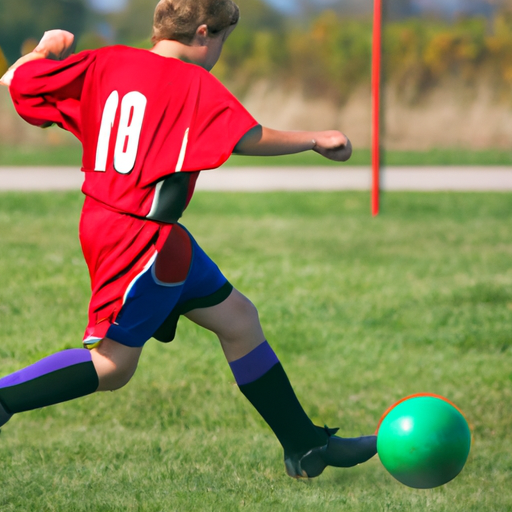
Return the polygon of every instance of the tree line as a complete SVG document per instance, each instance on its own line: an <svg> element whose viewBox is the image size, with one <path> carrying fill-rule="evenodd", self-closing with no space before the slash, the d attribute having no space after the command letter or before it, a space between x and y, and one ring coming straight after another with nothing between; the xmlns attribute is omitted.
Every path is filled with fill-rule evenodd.
<svg viewBox="0 0 512 512"><path fill-rule="evenodd" d="M336 103L343 104L355 89L371 80L372 20L366 17L346 17L336 11L324 11L303 19L288 19L260 0L239 0L242 14L240 24L227 41L223 55L213 73L241 95L257 80L266 80L287 87L302 87L307 96L329 96ZM503 6L491 19L483 17L468 17L449 22L433 18L411 18L389 21L384 28L383 65L385 80L402 88L408 101L414 101L426 90L452 80L471 86L485 79L504 98L509 99L512 82L512 9ZM5 2L0 3L0 71L19 56L24 42L38 39L47 28L63 27L77 34L78 50L116 43L128 44L141 47L149 47L153 3L146 0L131 0L123 12L100 15L89 10L83 0L45 0L44 9L38 0L16 0L7 7Z"/></svg>
<svg viewBox="0 0 512 512"><path fill-rule="evenodd" d="M241 89L260 79L272 80L285 85L300 84L308 96L328 96L335 102L343 104L360 85L370 83L372 48L372 20L362 18L346 18L334 12L325 11L303 25L290 25L279 31L259 29L231 34L233 39L226 44L224 59L217 71L221 79ZM483 17L465 17L452 22L431 18L409 18L385 23L383 40L383 77L386 82L398 87L405 93L403 100L416 102L426 90L453 82L469 87L480 85L484 80L501 99L511 100L512 80L512 10L502 9L491 19Z"/></svg>

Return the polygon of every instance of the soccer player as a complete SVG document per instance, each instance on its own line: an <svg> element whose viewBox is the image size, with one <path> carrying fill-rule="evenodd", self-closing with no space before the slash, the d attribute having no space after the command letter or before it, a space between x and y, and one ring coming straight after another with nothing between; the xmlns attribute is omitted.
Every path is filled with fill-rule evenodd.
<svg viewBox="0 0 512 512"><path fill-rule="evenodd" d="M315 426L302 408L277 357L264 336L255 306L232 286L178 220L191 199L199 171L217 168L233 153L245 155L281 155L313 150L328 158L342 162L351 156L351 144L339 131L278 131L260 126L244 108L209 72L218 60L225 41L238 23L239 9L231 0L161 0L155 9L152 50L116 46L69 55L74 36L61 30L48 31L34 51L21 59L1 79L8 86L17 112L29 123L43 127L55 124L73 133L82 143L85 200L79 227L80 240L90 275L92 292L89 308L89 321L83 340L84 348L64 350L0 379L0 425L6 423L13 414L62 402L98 391L115 390L126 384L135 371L144 344L152 337L165 343L173 340L180 315L217 334L238 386L275 433L283 448L287 474L295 478L319 476L326 466L349 467L364 462L376 454L376 437L343 438L334 435L337 430Z"/></svg>

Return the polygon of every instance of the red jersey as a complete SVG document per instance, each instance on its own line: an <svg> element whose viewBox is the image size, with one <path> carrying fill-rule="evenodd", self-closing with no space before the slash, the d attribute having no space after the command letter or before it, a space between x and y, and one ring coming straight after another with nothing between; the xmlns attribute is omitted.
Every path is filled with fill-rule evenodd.
<svg viewBox="0 0 512 512"><path fill-rule="evenodd" d="M148 51L121 46L114 46L92 51L84 51L61 62L42 60L30 62L17 69L10 90L16 110L29 123L41 126L53 122L74 134L83 144L83 170L86 174L82 192L116 211L166 222L175 222L190 200L198 171L215 168L225 162L240 139L257 123L233 95L212 75L198 66L163 57ZM172 177L169 183L165 179L179 172L191 174Z"/></svg>
<svg viewBox="0 0 512 512"><path fill-rule="evenodd" d="M89 307L89 324L84 338L101 339L122 309L125 293L134 278L164 245L172 228L190 200L199 171L220 166L230 155L235 145L257 123L229 91L204 69L172 58L165 58L145 50L116 46L76 54L63 61L39 60L26 63L17 69L9 89L16 109L28 123L40 126L55 123L74 134L83 144L84 193L86 197L80 224L80 240L91 278L92 295ZM176 253L184 252L177 243Z"/></svg>

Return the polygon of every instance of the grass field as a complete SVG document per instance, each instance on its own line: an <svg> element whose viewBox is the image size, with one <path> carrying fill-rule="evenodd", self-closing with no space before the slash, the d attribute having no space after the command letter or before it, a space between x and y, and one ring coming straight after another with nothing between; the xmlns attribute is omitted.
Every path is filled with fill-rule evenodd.
<svg viewBox="0 0 512 512"><path fill-rule="evenodd" d="M402 166L417 166L460 165L468 166L486 165L512 165L512 151L498 150L487 150L469 151L461 149L438 149L426 151L385 151L382 158L385 165ZM0 166L15 165L67 165L80 166L81 151L78 145L38 147L29 145L8 147L0 143ZM276 157L248 157L233 155L225 165L232 166L277 166L281 165L296 166L328 166L339 165L339 163L330 161L312 152ZM355 149L349 163L351 165L371 165L371 152L367 149Z"/></svg>
<svg viewBox="0 0 512 512"><path fill-rule="evenodd" d="M377 457L362 466L347 470L328 468L320 478L304 482L285 477L279 445L236 388L215 338L182 319L177 338L170 346L149 341L134 379L123 389L16 416L2 430L0 438L0 511L280 511L401 511L492 512L512 510L512 434L510 407L512 400L512 250L511 195L479 193L387 193L382 199L382 215L371 218L367 193L197 194L183 220L233 283L256 302L268 337L281 359L303 403L315 422L341 427L342 436L372 432L385 408L403 395L425 391L446 395L466 412L474 436L468 464L458 478L441 488L417 491L401 485L386 473ZM76 235L81 198L77 193L0 193L0 374L5 374L59 349L80 346L88 299L88 279Z"/></svg>

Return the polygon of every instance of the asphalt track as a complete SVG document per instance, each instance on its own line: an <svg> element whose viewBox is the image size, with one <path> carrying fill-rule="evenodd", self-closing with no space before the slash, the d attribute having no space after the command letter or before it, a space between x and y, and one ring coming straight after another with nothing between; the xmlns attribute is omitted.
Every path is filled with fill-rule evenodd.
<svg viewBox="0 0 512 512"><path fill-rule="evenodd" d="M196 190L222 191L285 191L371 190L371 169L367 167L355 167L340 165L340 167L267 167L263 168L249 167L226 167L212 171L203 172L198 181ZM461 167L451 166L449 167L389 167L382 170L380 182L380 190L399 191L496 191L503 192L512 191L512 167ZM79 190L83 180L83 175L77 167L0 167L0 190L36 191L53 190Z"/></svg>

